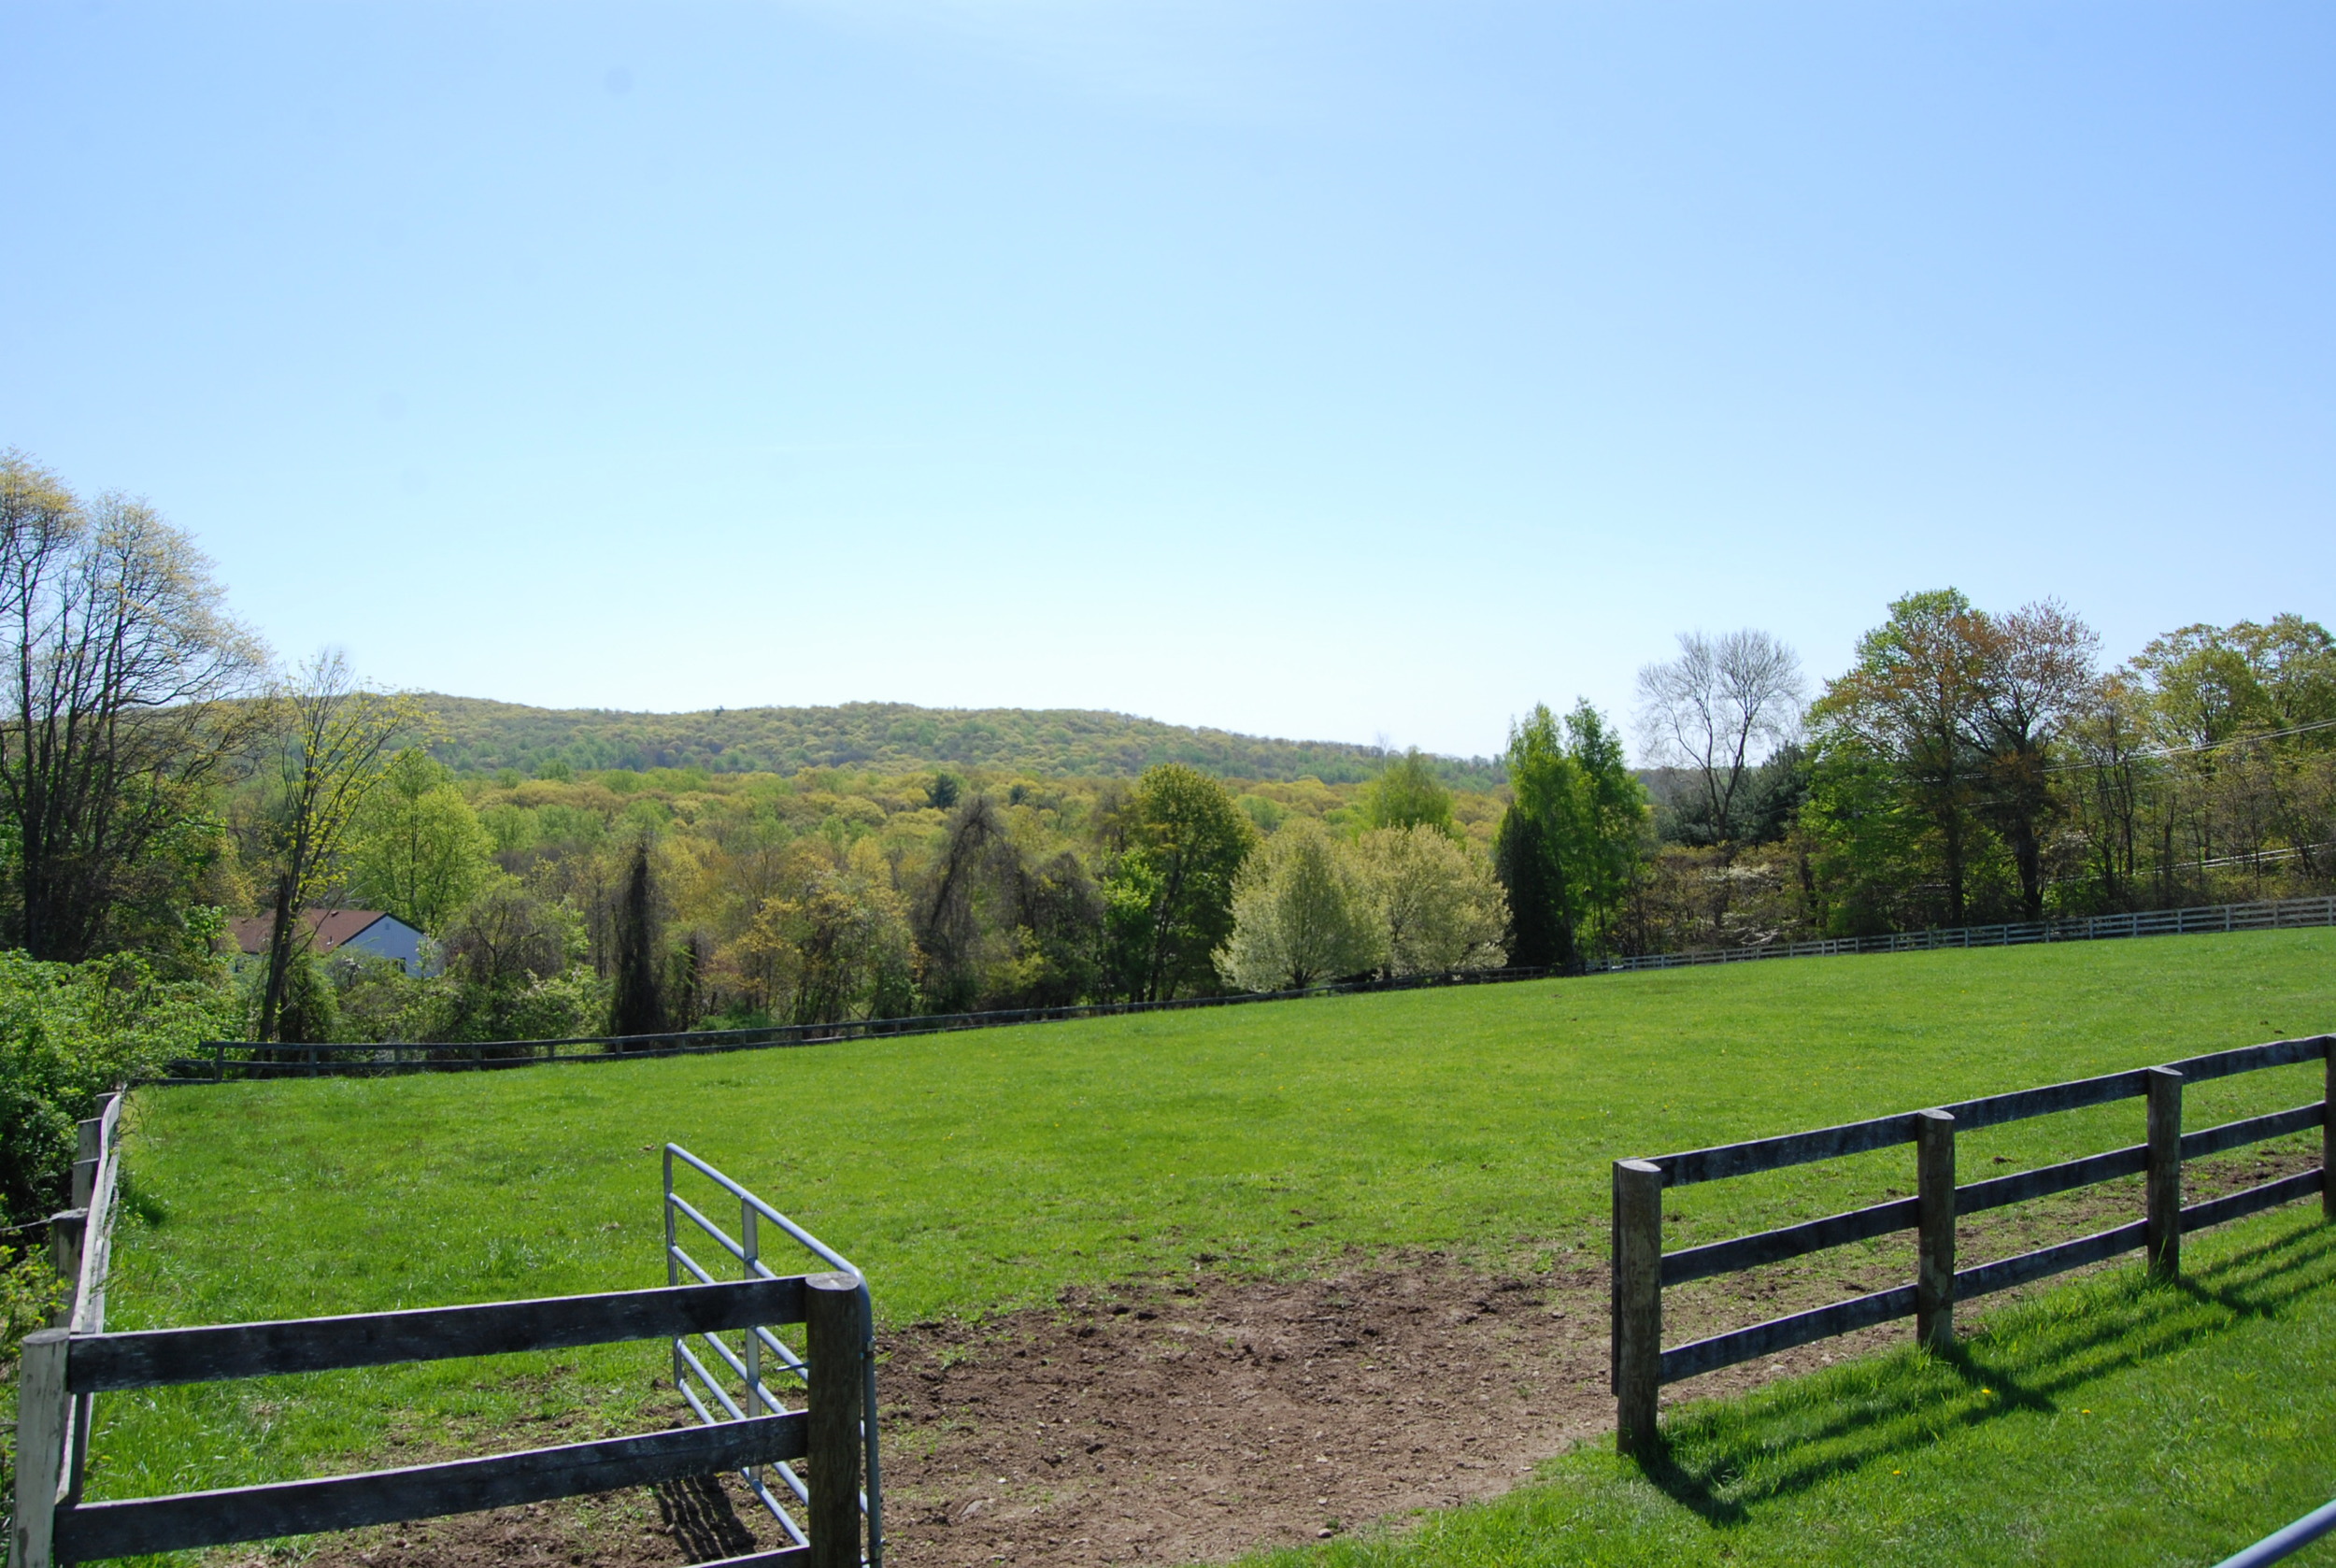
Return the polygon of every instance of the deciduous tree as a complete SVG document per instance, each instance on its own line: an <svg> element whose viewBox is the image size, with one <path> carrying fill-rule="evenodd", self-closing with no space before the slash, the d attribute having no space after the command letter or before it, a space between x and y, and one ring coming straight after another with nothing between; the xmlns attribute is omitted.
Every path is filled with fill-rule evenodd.
<svg viewBox="0 0 2336 1568"><path fill-rule="evenodd" d="M1127 847L1113 876L1120 986L1135 1000L1161 1000L1216 980L1213 956L1231 935L1233 877L1257 840L1256 830L1219 783L1192 767L1171 763L1151 767L1139 779L1121 827Z"/></svg>
<svg viewBox="0 0 2336 1568"><path fill-rule="evenodd" d="M420 722L420 710L411 698L361 688L341 653L328 649L303 666L271 696L267 710L276 721L274 786L264 823L264 842L273 875L273 909L264 984L256 1038L274 1039L297 943L306 939L301 914L334 883L336 853L366 799L384 776L395 739Z"/></svg>
<svg viewBox="0 0 2336 1568"><path fill-rule="evenodd" d="M2046 600L1999 617L1979 613L1969 618L1967 634L1977 652L1977 683L1967 716L1969 736L1981 767L1984 806L2011 851L2026 919L2040 919L2044 912L2043 833L2058 805L2052 788L2051 756L2061 738L2094 705L2097 634L2058 603Z"/></svg>
<svg viewBox="0 0 2336 1568"><path fill-rule="evenodd" d="M446 770L417 747L398 754L361 814L350 843L349 890L361 903L380 907L430 934L444 935L448 921L483 887L494 870L494 840Z"/></svg>
<svg viewBox="0 0 2336 1568"><path fill-rule="evenodd" d="M146 504L109 494L86 507L51 474L14 452L0 455L0 634L7 683L0 711L0 812L10 827L8 896L0 906L0 938L40 958L74 962L118 946L123 917L145 905L186 905L200 857L184 853L188 825L206 811L202 791L249 742L254 709L227 701L252 690L265 661L258 641L227 615L207 559Z"/></svg>
<svg viewBox="0 0 2336 1568"><path fill-rule="evenodd" d="M1452 792L1437 776L1432 762L1415 747L1394 759L1363 790L1358 802L1360 820L1366 829L1405 828L1423 824L1447 835L1455 834Z"/></svg>
<svg viewBox="0 0 2336 1568"><path fill-rule="evenodd" d="M1887 622L1861 637L1854 668L1829 683L1811 711L1821 752L1829 752L1836 773L1859 751L1885 769L1908 807L1934 834L1947 925L1965 921L1970 848L1981 779L1980 760L1972 742L1987 669L1981 620L1963 593L1951 589L1907 595L1890 605Z"/></svg>
<svg viewBox="0 0 2336 1568"><path fill-rule="evenodd" d="M1506 760L1513 799L1495 837L1495 869L1505 888L1511 918L1510 962L1522 965L1574 967L1611 949L1617 935L1629 891L1645 849L1646 799L1617 739L1595 708L1581 701L1560 726L1545 706L1538 706L1523 723L1513 726Z"/></svg>
<svg viewBox="0 0 2336 1568"><path fill-rule="evenodd" d="M1233 883L1232 934L1217 956L1218 969L1230 983L1255 992L1296 989L1370 971L1382 961L1386 936L1367 887L1345 848L1310 820L1290 819L1245 861Z"/></svg>
<svg viewBox="0 0 2336 1568"><path fill-rule="evenodd" d="M1368 831L1356 841L1357 859L1385 937L1383 969L1393 976L1498 967L1505 962L1503 943L1510 915L1501 888L1482 853L1458 842L1426 823Z"/></svg>

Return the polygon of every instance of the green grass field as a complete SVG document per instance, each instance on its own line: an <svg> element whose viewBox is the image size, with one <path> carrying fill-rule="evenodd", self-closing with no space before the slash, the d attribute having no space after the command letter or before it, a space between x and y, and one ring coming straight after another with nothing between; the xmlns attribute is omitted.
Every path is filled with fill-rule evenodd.
<svg viewBox="0 0 2336 1568"><path fill-rule="evenodd" d="M656 1147L673 1138L715 1162L848 1254L869 1274L881 1319L896 1321L1047 1302L1064 1287L1196 1268L1302 1271L1351 1251L1429 1246L1499 1263L1579 1247L1602 1253L1610 1159L1803 1128L2336 1027L2336 932L2302 932L1846 959L1366 996L1065 1023L869 1045L471 1076L144 1090L134 1105L132 1170L164 1219L126 1232L118 1249L112 1327L306 1316L662 1283ZM581 1411L617 1430L644 1396L653 1346L542 1358L384 1369L107 1401L91 1493L114 1496L313 1473L392 1444L463 1444L535 1416ZM1908 1184L1910 1156L1887 1152L1674 1194L1674 1247L1849 1206ZM1970 1135L1965 1159L2031 1163L2140 1140L2138 1102ZM2317 1098L2316 1068L2202 1084L2190 1096L2191 1126Z"/></svg>

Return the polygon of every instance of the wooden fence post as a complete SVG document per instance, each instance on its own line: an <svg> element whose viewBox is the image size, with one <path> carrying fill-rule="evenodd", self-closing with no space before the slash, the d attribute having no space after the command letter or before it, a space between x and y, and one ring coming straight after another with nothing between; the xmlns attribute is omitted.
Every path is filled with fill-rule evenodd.
<svg viewBox="0 0 2336 1568"><path fill-rule="evenodd" d="M63 1328L33 1332L22 1340L20 1362L14 1508L9 1545L9 1568L51 1568L54 1513L64 1474L69 1404L65 1387L65 1362L68 1336Z"/></svg>
<svg viewBox="0 0 2336 1568"><path fill-rule="evenodd" d="M1655 1458L1659 1448L1658 1423L1661 1347L1661 1167L1642 1160L1620 1160L1613 1166L1612 1314L1611 1382L1617 1404L1617 1450L1645 1462Z"/></svg>
<svg viewBox="0 0 2336 1568"><path fill-rule="evenodd" d="M2323 1112L2323 1213L2326 1219L2336 1220L2336 1042L2332 1040L2326 1064Z"/></svg>
<svg viewBox="0 0 2336 1568"><path fill-rule="evenodd" d="M2147 1068L2146 1252L2150 1273L2158 1278L2172 1278L2179 1274L2182 1194L2181 1158L2183 1074L2170 1067Z"/></svg>
<svg viewBox="0 0 2336 1568"><path fill-rule="evenodd" d="M78 1122L77 1158L72 1172L72 1206L87 1209L90 1205L97 1171L103 1153L103 1118L93 1118Z"/></svg>
<svg viewBox="0 0 2336 1568"><path fill-rule="evenodd" d="M859 1568L861 1561L860 1458L863 1336L859 1276L837 1271L805 1277L805 1325L807 1370L807 1458L809 1461L807 1524L811 1568Z"/></svg>
<svg viewBox="0 0 2336 1568"><path fill-rule="evenodd" d="M1957 1222L1955 1119L1946 1110L1928 1109L1916 1113L1918 1250L1916 1328L1917 1343L1936 1349L1953 1345Z"/></svg>
<svg viewBox="0 0 2336 1568"><path fill-rule="evenodd" d="M50 1219L51 1263L65 1289L65 1298L52 1317L52 1327L68 1328L76 1307L89 1214L85 1207L58 1212Z"/></svg>

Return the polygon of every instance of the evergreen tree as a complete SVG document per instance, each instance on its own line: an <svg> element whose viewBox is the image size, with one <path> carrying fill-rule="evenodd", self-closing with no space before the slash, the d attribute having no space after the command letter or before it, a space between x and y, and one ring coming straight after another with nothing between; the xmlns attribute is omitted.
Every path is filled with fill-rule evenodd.
<svg viewBox="0 0 2336 1568"><path fill-rule="evenodd" d="M1542 968L1572 962L1558 917L1562 873L1547 850L1544 831L1538 819L1512 805L1497 826L1493 850L1495 874L1504 889L1509 914L1508 962L1516 966Z"/></svg>
<svg viewBox="0 0 2336 1568"><path fill-rule="evenodd" d="M615 933L615 984L609 1030L616 1035L654 1034L667 1030L666 1009L656 960L654 884L646 837L636 845L618 907Z"/></svg>

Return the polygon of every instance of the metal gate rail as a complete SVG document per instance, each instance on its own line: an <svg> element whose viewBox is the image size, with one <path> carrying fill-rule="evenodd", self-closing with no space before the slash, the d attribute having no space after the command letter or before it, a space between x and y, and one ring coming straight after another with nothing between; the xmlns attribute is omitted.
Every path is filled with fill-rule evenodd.
<svg viewBox="0 0 2336 1568"><path fill-rule="evenodd" d="M682 1245L678 1220L686 1219L739 1264L744 1279L780 1277L762 1259L763 1223L776 1226L789 1240L836 1270L859 1279L863 1390L862 1425L866 1483L860 1499L866 1520L868 1568L881 1568L883 1542L872 1299L862 1273L848 1260L726 1175L676 1143L663 1145L663 1227L669 1285L679 1285L685 1270L700 1283L719 1282ZM791 1410L769 1380L774 1376L805 1387L809 1361L770 1329L759 1326L748 1331L736 1349L716 1333L699 1334L741 1389L736 1398L683 1336L672 1340L674 1385L705 1425L746 1419L750 1412L783 1416ZM734 1237L674 1188L677 1159L713 1183L738 1205L739 1234ZM796 1545L808 1544L804 1528L762 1477L761 1465L742 1469L741 1478ZM781 1461L772 1466L795 1504L808 1503L808 1487L793 1466Z"/></svg>

